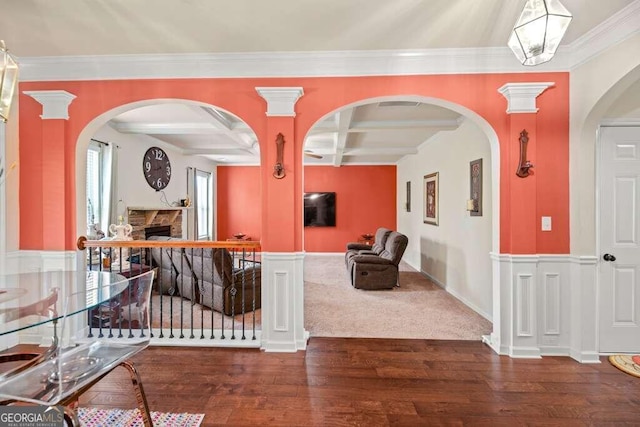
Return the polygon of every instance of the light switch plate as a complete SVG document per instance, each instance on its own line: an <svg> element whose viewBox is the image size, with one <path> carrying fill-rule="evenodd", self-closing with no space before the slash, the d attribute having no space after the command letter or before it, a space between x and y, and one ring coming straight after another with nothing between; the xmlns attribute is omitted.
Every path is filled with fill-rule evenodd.
<svg viewBox="0 0 640 427"><path fill-rule="evenodd" d="M545 216L541 217L541 230L544 231L551 231L552 229L552 218L549 216Z"/></svg>

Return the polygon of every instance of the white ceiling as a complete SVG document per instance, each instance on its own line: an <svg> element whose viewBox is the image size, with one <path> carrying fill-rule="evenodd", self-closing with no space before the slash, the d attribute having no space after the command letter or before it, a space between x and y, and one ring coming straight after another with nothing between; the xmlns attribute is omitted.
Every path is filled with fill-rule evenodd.
<svg viewBox="0 0 640 427"><path fill-rule="evenodd" d="M524 0L254 0L0 0L0 35L18 57L74 55L113 55L118 54L313 51L403 49L469 48L504 46L510 32L524 5ZM561 0L574 17L563 43L569 44L634 0Z"/></svg>
<svg viewBox="0 0 640 427"><path fill-rule="evenodd" d="M257 52L375 51L382 50L504 47L512 27L524 5L525 0L273 0L267 1L245 0L63 0L0 0L0 36L18 58L74 56ZM315 126L305 141L305 149L322 156L322 160L306 157L306 162L330 165L396 163L402 156L416 152L418 147L438 132L455 129L462 120L457 113L433 105L387 106L373 103L338 111ZM131 134L144 134L177 148L187 155L202 155L223 164L258 164L259 146L253 133L244 123L227 113L214 108L182 104L160 104L131 111L117 117L109 123L118 131ZM562 44L571 44L620 10L640 0L561 0L574 17Z"/></svg>

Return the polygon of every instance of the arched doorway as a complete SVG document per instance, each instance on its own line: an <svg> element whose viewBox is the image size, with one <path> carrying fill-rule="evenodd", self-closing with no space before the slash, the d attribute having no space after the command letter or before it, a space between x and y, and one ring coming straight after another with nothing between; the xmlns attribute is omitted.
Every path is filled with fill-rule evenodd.
<svg viewBox="0 0 640 427"><path fill-rule="evenodd" d="M389 96L361 100L326 114L311 127L306 137L303 153L308 161L305 167L304 191L321 191L332 185L329 176L336 175L334 186L344 187L351 179L341 172L339 177L333 171L341 169L372 168L393 165L393 193L391 226L384 223L385 217L379 218L368 209L356 219L358 229L349 230L354 223L344 218L348 212L342 211L342 227L328 232L323 228L305 227L304 247L307 252L333 252L344 251L345 232L351 234L352 241L356 240L360 232L379 224L409 235L409 247L404 256L414 270L427 275L488 319L493 318L493 286L491 252L499 252L499 151L497 135L486 121L477 114L462 106L440 99L421 96ZM470 218L463 205L452 207L454 212L460 211L461 216L477 221L468 225L472 228L484 220L482 227L486 227L486 244L480 244L482 254L469 254L449 247L450 254L457 254L457 258L473 258L483 265L482 286L476 286L476 303L455 289L465 292L466 278L456 277L455 271L460 271L453 258L449 258L450 268L439 279L427 263L434 258L433 253L425 254L427 236L445 228L446 221L438 227L422 224L422 177L427 171L415 166L416 176L408 178L407 171L411 162L400 163L402 158L417 157L420 145L422 150L438 133L455 135L460 127L466 141L482 138L486 141L485 154L477 157L485 157L485 180L484 189L486 201L484 218ZM384 186L376 175L355 183L354 192L345 187L337 197L337 204L357 203L346 209L354 215L360 205L366 204L368 185L374 188L370 198L377 200ZM464 191L457 192L466 201L469 197L469 160L477 160L470 158L459 162L458 173L462 169ZM412 185L413 212L407 214L405 204L405 180ZM347 273L340 271L345 286L350 287ZM445 174L445 188L452 182L450 174ZM408 137L420 140L416 145L407 142ZM369 214L373 217L370 226L364 225ZM338 243L331 245L325 236L330 236ZM314 303L305 294L306 305ZM365 198L362 203L355 201L358 197ZM430 338L427 336L408 336L416 338ZM305 265L305 281L309 269ZM474 338L481 339L481 332ZM312 325L309 332L315 334ZM384 136L376 138L373 133ZM446 254L442 262L447 263ZM392 336L398 336L397 329ZM459 157L466 158L464 152ZM398 321L397 317L389 321Z"/></svg>
<svg viewBox="0 0 640 427"><path fill-rule="evenodd" d="M176 99L152 99L124 105L104 113L92 120L81 132L76 146L77 234L82 235L86 232L87 200L85 190L87 163L86 153L90 144L105 142L95 137L96 133L127 141L128 152L121 153L118 168L121 182L128 185L121 185L113 198L117 210L124 210L127 205L180 206L181 201L195 194L194 186L200 173L212 175L212 225L208 233L195 233L196 225L202 221L190 210L191 217L184 218L181 237L193 239L202 238L214 239L222 234L221 238L230 237L230 216L226 208L229 196L226 190L223 195L225 202L222 206L216 206L217 192L215 187L217 167L239 163L245 164L250 163L260 164L260 154L256 136L252 129L238 117L223 109L200 102ZM158 146L169 153L173 159L172 179L162 191L151 188L140 179L143 175L141 168L142 152L152 146ZM253 224L255 237L259 239L260 226L258 209L257 224ZM137 182L141 185L129 185ZM125 212L116 212L119 216Z"/></svg>

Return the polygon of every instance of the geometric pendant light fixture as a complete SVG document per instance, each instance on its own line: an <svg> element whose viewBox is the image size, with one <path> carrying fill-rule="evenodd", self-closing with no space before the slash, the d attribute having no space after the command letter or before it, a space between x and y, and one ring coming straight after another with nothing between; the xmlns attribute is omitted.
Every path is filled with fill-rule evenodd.
<svg viewBox="0 0 640 427"><path fill-rule="evenodd" d="M0 40L0 120L7 121L18 77L18 66L13 57L9 54L7 49L3 40Z"/></svg>
<svg viewBox="0 0 640 427"><path fill-rule="evenodd" d="M530 66L541 64L552 59L572 19L571 13L557 0L527 0L523 10L514 27L508 42L508 45L522 64Z"/></svg>

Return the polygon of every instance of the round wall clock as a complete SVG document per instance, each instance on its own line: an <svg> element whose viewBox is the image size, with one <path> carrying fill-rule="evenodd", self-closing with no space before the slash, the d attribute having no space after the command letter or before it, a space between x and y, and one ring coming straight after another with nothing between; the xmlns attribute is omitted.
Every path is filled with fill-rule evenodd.
<svg viewBox="0 0 640 427"><path fill-rule="evenodd" d="M151 147L146 152L143 158L143 162L142 166L144 175L147 182L151 187L157 191L164 189L169 183L171 176L171 165L167 154L160 147Z"/></svg>

